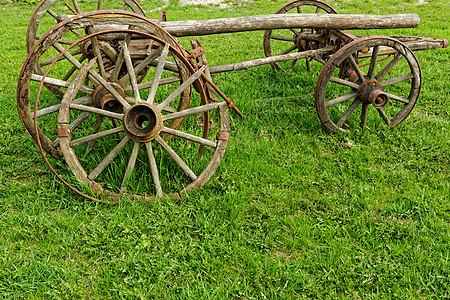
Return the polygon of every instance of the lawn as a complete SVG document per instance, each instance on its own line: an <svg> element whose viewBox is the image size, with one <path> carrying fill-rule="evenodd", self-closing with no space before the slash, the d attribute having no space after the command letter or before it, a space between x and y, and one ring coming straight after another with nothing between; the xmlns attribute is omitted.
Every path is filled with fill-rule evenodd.
<svg viewBox="0 0 450 300"><path fill-rule="evenodd" d="M314 106L314 89L323 65L313 62L309 73L302 60L292 71L278 72L266 65L248 70L217 74L214 81L245 115L242 119L230 109L231 133L224 159L210 180L201 188L180 199L161 198L145 203L125 199L118 204L110 205L87 200L72 192L53 175L44 162L36 145L23 128L17 112L16 89L19 73L27 55L25 38L28 22L38 3L0 1L0 88L0 294L5 298L42 299L302 299L317 298L369 299L390 298L413 299L450 299L450 104L448 91L450 84L450 48L415 52L421 67L423 83L419 99L410 116L392 131L373 113L364 130L355 125L345 133L330 133L321 123ZM418 13L422 23L416 28L354 31L355 34L421 36L450 39L450 3L446 0L373 0L334 0L327 2L340 13L371 14ZM264 57L261 31L199 37L204 46L209 67ZM168 21L271 14L287 2L280 1L228 1L220 6L180 6L177 1L170 1L166 8ZM150 18L157 19L165 1L141 1L141 6ZM74 182L63 162L51 161L57 170ZM189 38L180 38L181 45L190 50Z"/></svg>

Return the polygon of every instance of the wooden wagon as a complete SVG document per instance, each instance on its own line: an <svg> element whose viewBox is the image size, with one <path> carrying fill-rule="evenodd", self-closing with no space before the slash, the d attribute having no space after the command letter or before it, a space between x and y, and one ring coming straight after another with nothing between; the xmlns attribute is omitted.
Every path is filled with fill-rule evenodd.
<svg viewBox="0 0 450 300"><path fill-rule="evenodd" d="M210 74L247 69L269 63L276 70L292 69L303 58L309 70L311 60L325 65L316 82L315 105L318 116L325 127L332 131L346 131L346 122L359 106L360 126L365 127L368 108L373 107L380 114L380 120L392 128L404 121L413 109L419 96L422 81L420 67L413 51L448 47L447 40L415 37L357 36L343 30L356 29L416 27L420 18L414 14L381 16L367 15L339 15L332 7L318 0L295 0L283 6L273 15L191 21L166 21L163 13L159 20L148 20L135 0L124 0L120 10L104 10L102 0L98 0L97 10L82 13L77 0L70 5L66 3L67 13L54 12L56 0L43 0L31 18L27 33L28 56L23 66L18 83L17 96L19 115L25 127L38 146L47 164L62 181L76 192L92 200L114 202L124 197L147 201L156 197L179 197L201 186L214 174L224 155L230 132L229 108L239 111L212 81ZM207 65L204 51L198 39L194 40L190 51L180 45L176 37L238 32L264 29L264 58L218 66ZM63 179L50 164L46 154L56 159L63 157L75 177ZM57 20L57 25L41 34L44 21L48 15Z"/></svg>

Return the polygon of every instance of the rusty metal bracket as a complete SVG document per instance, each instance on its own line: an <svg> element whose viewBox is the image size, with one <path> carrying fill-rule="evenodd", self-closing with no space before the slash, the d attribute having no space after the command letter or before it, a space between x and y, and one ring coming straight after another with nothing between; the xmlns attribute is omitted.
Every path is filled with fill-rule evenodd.
<svg viewBox="0 0 450 300"><path fill-rule="evenodd" d="M222 140L227 141L229 140L230 133L227 131L219 131L216 136L217 141L218 140Z"/></svg>
<svg viewBox="0 0 450 300"><path fill-rule="evenodd" d="M204 47L198 46L200 47L197 47L190 51L188 51L189 53L188 58L196 58L204 54L205 54L205 52L203 48Z"/></svg>
<svg viewBox="0 0 450 300"><path fill-rule="evenodd" d="M58 136L59 138L64 137L68 137L72 135L72 132L70 128L58 128Z"/></svg>
<svg viewBox="0 0 450 300"><path fill-rule="evenodd" d="M207 66L208 62L206 61L201 61L203 62L198 62L197 64L198 68L200 68L204 66Z"/></svg>

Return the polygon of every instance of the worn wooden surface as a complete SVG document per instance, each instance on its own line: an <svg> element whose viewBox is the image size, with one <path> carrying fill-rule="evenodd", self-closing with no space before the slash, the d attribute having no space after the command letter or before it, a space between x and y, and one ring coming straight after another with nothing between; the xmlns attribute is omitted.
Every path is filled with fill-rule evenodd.
<svg viewBox="0 0 450 300"><path fill-rule="evenodd" d="M274 15L264 15L243 17L201 20L193 20L166 22L162 22L161 26L171 34L178 37L185 36L196 36L214 34L261 30L296 28L315 28L348 30L353 29L381 29L417 27L421 21L417 14L409 14L387 15L382 16L374 15L369 15L325 14L276 14Z"/></svg>

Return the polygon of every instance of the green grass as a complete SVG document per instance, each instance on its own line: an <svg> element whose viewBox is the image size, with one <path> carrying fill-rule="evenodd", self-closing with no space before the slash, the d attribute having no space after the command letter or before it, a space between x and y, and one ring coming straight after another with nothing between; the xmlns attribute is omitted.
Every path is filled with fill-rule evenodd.
<svg viewBox="0 0 450 300"><path fill-rule="evenodd" d="M245 114L245 120L231 112L232 133L224 160L209 182L202 188L179 200L162 199L144 205L128 201L110 206L87 201L71 192L56 179L43 162L34 143L25 132L16 111L16 86L19 73L26 56L25 33L29 18L37 4L0 4L0 65L1 71L0 116L0 294L5 298L44 299L160 299L250 299L337 298L368 299L391 298L414 299L450 299L450 156L449 119L450 49L431 50L416 53L422 69L423 85L418 104L405 122L392 131L373 123L363 130L354 128L347 134L331 134L322 127L314 108L314 88L321 66L316 63L309 74L302 63L295 72L277 73L268 66L218 75L214 80ZM330 1L339 13L418 13L422 24L415 29L367 30L363 34L410 35L449 38L449 4L444 0L419 4L415 1ZM201 37L210 66L263 57L262 31ZM260 0L250 3L234 3L226 8L181 7L172 1L167 9L169 20L197 19L270 14L285 2ZM146 12L157 8L163 1L146 1L141 3ZM182 38L181 42L188 49L188 38ZM160 11L155 11L148 17L157 18ZM344 146L349 140L353 147Z"/></svg>

